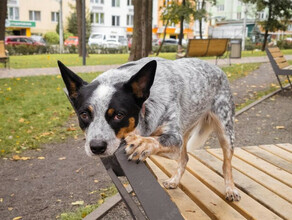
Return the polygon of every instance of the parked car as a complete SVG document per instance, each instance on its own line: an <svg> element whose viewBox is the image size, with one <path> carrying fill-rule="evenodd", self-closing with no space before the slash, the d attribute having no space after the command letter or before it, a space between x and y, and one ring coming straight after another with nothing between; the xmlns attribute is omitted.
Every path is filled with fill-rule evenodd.
<svg viewBox="0 0 292 220"><path fill-rule="evenodd" d="M107 48L114 48L116 49L122 46L122 44L117 40L119 39L107 39L104 44L104 47Z"/></svg>
<svg viewBox="0 0 292 220"><path fill-rule="evenodd" d="M79 40L78 42L78 37L76 36L73 36L69 37L65 40L64 45L67 46L78 46Z"/></svg>
<svg viewBox="0 0 292 220"><path fill-rule="evenodd" d="M46 42L42 36L34 35L33 34L30 38L32 39L40 45L45 46L46 46Z"/></svg>
<svg viewBox="0 0 292 220"><path fill-rule="evenodd" d="M168 38L170 39L165 39L163 45L177 45L178 43L176 39ZM161 45L162 41L162 39L159 39L158 44Z"/></svg>
<svg viewBox="0 0 292 220"><path fill-rule="evenodd" d="M5 44L8 45L13 45L11 46L20 45L43 45L39 43L40 42L35 41L31 38L26 36L7 36L5 39Z"/></svg>
<svg viewBox="0 0 292 220"><path fill-rule="evenodd" d="M106 38L106 35L101 33L92 33L89 38L88 45L91 46L99 46L103 45Z"/></svg>

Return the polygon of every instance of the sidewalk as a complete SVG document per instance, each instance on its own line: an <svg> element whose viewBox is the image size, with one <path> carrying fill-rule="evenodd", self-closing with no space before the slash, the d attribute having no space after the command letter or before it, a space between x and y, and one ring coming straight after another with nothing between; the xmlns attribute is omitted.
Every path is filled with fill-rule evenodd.
<svg viewBox="0 0 292 220"><path fill-rule="evenodd" d="M46 68L42 68L20 69L7 69L1 68L0 71L0 78L4 78L21 77L27 76L48 75L55 75L60 74L59 69L56 62L56 67ZM70 69L76 73L100 72L103 72L107 70L119 67L122 64L118 64L114 65L106 65L84 66L75 66L69 67ZM238 59L231 59L231 64L253 63L264 63L269 62L268 58L267 56L264 56L260 57L245 57ZM228 65L229 63L228 59L218 59L218 64L219 66ZM292 60L292 55L285 55L286 59L288 60ZM209 60L205 60L210 63L215 64L215 59L211 59Z"/></svg>

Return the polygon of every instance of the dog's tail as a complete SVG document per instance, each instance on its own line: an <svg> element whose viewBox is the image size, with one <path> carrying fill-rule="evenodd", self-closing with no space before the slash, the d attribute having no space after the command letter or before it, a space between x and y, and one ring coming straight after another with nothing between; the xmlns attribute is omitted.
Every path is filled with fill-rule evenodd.
<svg viewBox="0 0 292 220"><path fill-rule="evenodd" d="M213 132L216 125L214 124L213 113L209 112L199 119L199 120L191 132L189 140L187 144L187 150L188 152L192 152L202 147L205 143L212 132Z"/></svg>

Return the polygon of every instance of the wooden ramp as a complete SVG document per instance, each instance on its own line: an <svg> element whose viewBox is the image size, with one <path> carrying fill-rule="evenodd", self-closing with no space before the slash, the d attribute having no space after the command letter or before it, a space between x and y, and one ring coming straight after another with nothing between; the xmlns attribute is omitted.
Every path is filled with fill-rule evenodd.
<svg viewBox="0 0 292 220"><path fill-rule="evenodd" d="M222 175L222 149L214 149L200 150L189 154L189 160L186 171L182 178L179 188L174 190L166 190L179 209L182 215L186 219L222 219L227 220L236 219L268 219L292 219L292 144L279 144L275 145L267 145L236 148L232 162L235 183L241 194L241 202L226 202L224 198L224 183ZM156 176L160 184L172 174L176 168L176 162L158 156L154 156L147 160L147 164Z"/></svg>

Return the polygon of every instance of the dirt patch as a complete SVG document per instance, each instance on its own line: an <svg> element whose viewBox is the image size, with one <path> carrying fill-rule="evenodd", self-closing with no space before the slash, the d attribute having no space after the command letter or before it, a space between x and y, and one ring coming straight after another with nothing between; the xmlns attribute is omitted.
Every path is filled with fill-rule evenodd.
<svg viewBox="0 0 292 220"><path fill-rule="evenodd" d="M34 159L23 161L15 161L0 159L0 196L3 200L0 204L0 215L2 220L15 218L13 217L21 216L25 219L29 220L36 219L56 219L56 216L66 211L74 210L78 208L70 203L83 200L85 204L96 204L100 196L98 190L102 188L107 188L112 184L98 157L90 158L85 154L84 145L84 140L69 140L61 144L50 144L46 145L39 151L27 151L21 156L27 156Z"/></svg>

